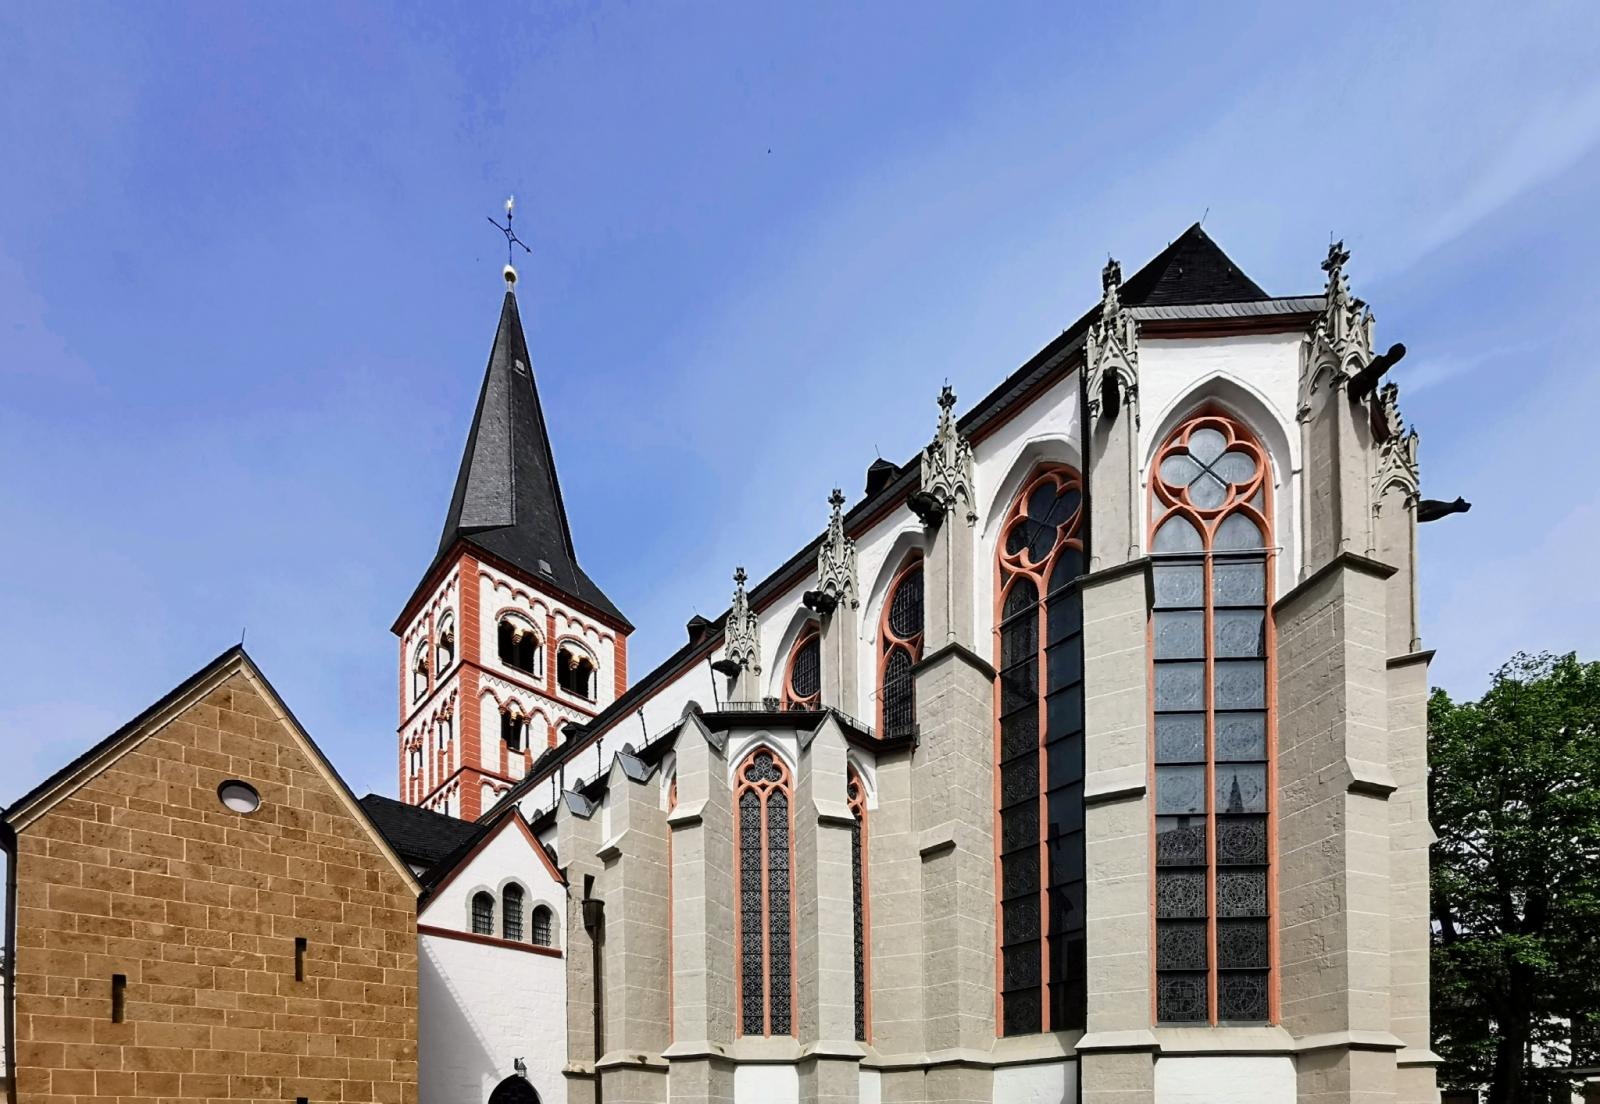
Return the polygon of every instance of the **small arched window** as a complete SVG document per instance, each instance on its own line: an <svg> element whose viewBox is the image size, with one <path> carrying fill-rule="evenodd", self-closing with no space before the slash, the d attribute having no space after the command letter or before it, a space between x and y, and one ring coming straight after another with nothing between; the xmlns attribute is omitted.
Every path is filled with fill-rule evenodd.
<svg viewBox="0 0 1600 1104"><path fill-rule="evenodd" d="M1272 1019L1271 968L1274 936L1270 905L1272 712L1270 692L1273 636L1270 614L1273 550L1270 469L1266 452L1243 424L1219 414L1201 414L1181 424L1157 453L1150 491L1154 594L1153 624L1156 1019L1168 1023L1262 1022Z"/></svg>
<svg viewBox="0 0 1600 1104"><path fill-rule="evenodd" d="M520 942L523 938L523 920L524 890L518 883L510 883L502 890L502 935L506 940Z"/></svg>
<svg viewBox="0 0 1600 1104"><path fill-rule="evenodd" d="M413 777L420 775L422 767L422 752L420 746L413 746L409 754L409 766L410 772Z"/></svg>
<svg viewBox="0 0 1600 1104"><path fill-rule="evenodd" d="M498 624L498 655L501 662L507 666L531 675L539 674L540 649L537 635L531 625L517 617L507 616L501 618Z"/></svg>
<svg viewBox="0 0 1600 1104"><path fill-rule="evenodd" d="M418 642L412 665L413 687L413 701L418 701L427 695L429 684L428 646L426 640Z"/></svg>
<svg viewBox="0 0 1600 1104"><path fill-rule="evenodd" d="M786 667L783 691L783 704L785 709L817 709L820 703L820 632L816 622L809 622L801 632L790 652Z"/></svg>
<svg viewBox="0 0 1600 1104"><path fill-rule="evenodd" d="M436 656L436 669L438 674L443 675L455 661L455 626L453 616L447 613L440 621L437 633Z"/></svg>
<svg viewBox="0 0 1600 1104"><path fill-rule="evenodd" d="M553 945L553 913L547 906L539 905L533 909L531 920L532 940L533 945L549 947Z"/></svg>
<svg viewBox="0 0 1600 1104"><path fill-rule="evenodd" d="M526 740L527 718L514 701L501 711L501 738L510 752L519 753L525 750Z"/></svg>
<svg viewBox="0 0 1600 1104"><path fill-rule="evenodd" d="M472 932L477 935L493 936L494 932L495 897L487 891L479 891L472 897L471 910Z"/></svg>
<svg viewBox="0 0 1600 1104"><path fill-rule="evenodd" d="M901 570L890 585L883 607L878 635L878 726L881 737L893 737L913 733L916 727L913 668L922 655L924 614L923 589L923 561L917 554Z"/></svg>
<svg viewBox="0 0 1600 1104"><path fill-rule="evenodd" d="M791 794L789 774L783 762L769 748L761 747L752 752L740 767L735 798L736 853L738 857L738 932L736 946L740 984L740 1033L747 1035L781 1035L793 1033L793 936Z"/></svg>
<svg viewBox="0 0 1600 1104"><path fill-rule="evenodd" d="M570 643L563 643L559 649L558 658L557 681L561 689L588 700L593 700L595 696L595 681L596 663L590 655Z"/></svg>
<svg viewBox="0 0 1600 1104"><path fill-rule="evenodd" d="M439 720L437 730L438 747L441 751L447 748L453 736L453 714L445 713Z"/></svg>

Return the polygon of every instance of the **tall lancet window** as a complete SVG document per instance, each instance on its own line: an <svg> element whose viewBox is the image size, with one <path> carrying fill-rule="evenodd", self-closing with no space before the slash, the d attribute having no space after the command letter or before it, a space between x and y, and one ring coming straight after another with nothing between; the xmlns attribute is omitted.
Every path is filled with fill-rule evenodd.
<svg viewBox="0 0 1600 1104"><path fill-rule="evenodd" d="M1053 465L1032 475L1009 510L997 554L997 640L999 713L996 737L998 870L999 1012L1002 1035L1084 1027L1086 1012L1083 779L1084 775L1082 609L1077 580L1083 569L1083 488L1077 471Z"/></svg>
<svg viewBox="0 0 1600 1104"><path fill-rule="evenodd" d="M914 732L916 721L912 669L922 655L924 614L922 558L918 554L905 565L890 584L883 607L878 637L878 723L880 735L890 738Z"/></svg>
<svg viewBox="0 0 1600 1104"><path fill-rule="evenodd" d="M1267 1022L1273 1016L1270 980L1272 953L1270 842L1272 835L1272 628L1269 610L1273 556L1269 465L1263 449L1245 427L1228 417L1210 413L1192 418L1176 430L1157 454L1151 494L1155 605L1153 635L1156 934L1156 1018L1163 1023Z"/></svg>
<svg viewBox="0 0 1600 1104"><path fill-rule="evenodd" d="M737 952L740 983L740 1033L748 1035L780 1035L794 1033L791 785L788 770L772 751L763 747L752 752L739 768L735 804L739 907Z"/></svg>
<svg viewBox="0 0 1600 1104"><path fill-rule="evenodd" d="M852 765L847 771L847 801L853 818L852 835L852 886L854 965L854 1007L856 1038L862 1041L870 1040L870 967L867 871L868 826L866 792L858 773Z"/></svg>
<svg viewBox="0 0 1600 1104"><path fill-rule="evenodd" d="M786 668L783 691L783 704L786 709L816 709L820 702L820 632L816 622L809 622L800 634L791 650Z"/></svg>

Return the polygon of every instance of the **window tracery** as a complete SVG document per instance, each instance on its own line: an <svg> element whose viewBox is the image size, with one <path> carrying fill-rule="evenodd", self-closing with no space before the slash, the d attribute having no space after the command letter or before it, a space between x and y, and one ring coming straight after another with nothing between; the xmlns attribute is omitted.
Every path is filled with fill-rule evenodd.
<svg viewBox="0 0 1600 1104"><path fill-rule="evenodd" d="M739 770L734 804L738 879L738 972L740 987L739 1032L750 1035L776 1035L793 1033L792 791L788 769L772 750L761 746L748 755Z"/></svg>
<svg viewBox="0 0 1600 1104"><path fill-rule="evenodd" d="M1017 494L1002 529L996 558L998 706L996 741L998 987L1001 1035L1084 1027L1086 1012L1086 966L1084 920L1082 609L1076 581L1083 570L1083 486L1078 473L1061 465L1037 471Z"/></svg>
<svg viewBox="0 0 1600 1104"><path fill-rule="evenodd" d="M785 709L815 709L820 705L821 645L820 630L815 622L809 622L801 632L790 652L785 672L782 701Z"/></svg>
<svg viewBox="0 0 1600 1104"><path fill-rule="evenodd" d="M878 734L887 738L914 733L916 728L913 669L922 656L924 618L923 563L921 555L914 555L890 584L885 597L878 635Z"/></svg>
<svg viewBox="0 0 1600 1104"><path fill-rule="evenodd" d="M1151 485L1151 547L1154 557L1153 665L1156 942L1156 1019L1172 1023L1262 1022L1271 1019L1271 692L1272 633L1268 598L1273 556L1269 459L1257 439L1239 421L1205 412L1180 424L1157 454Z"/></svg>

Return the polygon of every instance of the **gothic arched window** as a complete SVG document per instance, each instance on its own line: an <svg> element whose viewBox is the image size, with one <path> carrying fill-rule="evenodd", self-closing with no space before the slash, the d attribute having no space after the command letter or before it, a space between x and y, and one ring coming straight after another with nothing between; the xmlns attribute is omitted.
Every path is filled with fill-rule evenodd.
<svg viewBox="0 0 1600 1104"><path fill-rule="evenodd" d="M523 937L523 907L525 894L523 888L518 883L510 883L502 890L502 935L506 940L520 942Z"/></svg>
<svg viewBox="0 0 1600 1104"><path fill-rule="evenodd" d="M490 936L494 935L494 917L495 897L487 891L479 891L472 897L471 912L472 933L477 935Z"/></svg>
<svg viewBox="0 0 1600 1104"><path fill-rule="evenodd" d="M913 667L922 656L924 616L923 585L923 561L917 554L904 566L891 583L885 598L878 635L878 727L880 736L891 737L908 734L916 730Z"/></svg>
<svg viewBox="0 0 1600 1104"><path fill-rule="evenodd" d="M1086 1012L1086 967L1084 911L1082 605L1076 581L1083 571L1083 486L1078 472L1060 465L1034 472L1010 507L997 550L997 651L999 714L996 738L998 871L1000 902L998 982L1001 996L1001 1034L1010 1035L1084 1027Z"/></svg>
<svg viewBox="0 0 1600 1104"><path fill-rule="evenodd" d="M793 989L792 815L789 771L774 752L762 746L746 757L738 772L735 799L736 850L738 858L738 935L736 947L740 985L740 1033L748 1035L780 1035L793 1033L794 994Z"/></svg>
<svg viewBox="0 0 1600 1104"><path fill-rule="evenodd" d="M535 946L553 946L553 913L547 906L539 905L534 908L531 919L532 942Z"/></svg>
<svg viewBox="0 0 1600 1104"><path fill-rule="evenodd" d="M867 874L868 830L866 792L858 773L852 765L847 771L847 800L853 818L852 837L852 880L854 967L854 1003L856 1038L866 1042L870 1037L870 965Z"/></svg>
<svg viewBox="0 0 1600 1104"><path fill-rule="evenodd" d="M809 622L801 632L790 652L786 667L783 689L783 704L785 709L816 709L820 703L820 632L815 622Z"/></svg>
<svg viewBox="0 0 1600 1104"><path fill-rule="evenodd" d="M497 650L500 661L507 666L531 675L539 675L539 643L537 635L533 628L519 617L505 616L498 621L497 636Z"/></svg>
<svg viewBox="0 0 1600 1104"><path fill-rule="evenodd" d="M1157 1021L1176 1023L1262 1022L1271 1019L1270 969L1273 938L1270 919L1272 628L1269 612L1273 556L1269 462L1263 448L1242 424L1220 414L1201 414L1179 425L1156 456L1151 486L1151 551L1155 558L1153 646Z"/></svg>

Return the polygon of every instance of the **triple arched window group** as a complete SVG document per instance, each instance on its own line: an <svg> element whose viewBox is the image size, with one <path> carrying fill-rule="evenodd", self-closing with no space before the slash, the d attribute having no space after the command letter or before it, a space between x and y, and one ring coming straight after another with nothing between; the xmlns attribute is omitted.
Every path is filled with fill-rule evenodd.
<svg viewBox="0 0 1600 1104"><path fill-rule="evenodd" d="M526 909L526 892L520 884L511 881L502 889L499 902L500 930L496 931L496 896L488 890L478 890L471 899L471 928L474 935L500 938L513 942L530 942L536 946L550 947L554 945L555 924L553 911L544 904L535 905L530 914Z"/></svg>

